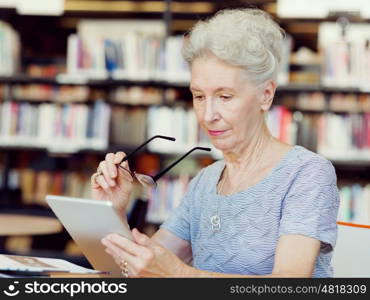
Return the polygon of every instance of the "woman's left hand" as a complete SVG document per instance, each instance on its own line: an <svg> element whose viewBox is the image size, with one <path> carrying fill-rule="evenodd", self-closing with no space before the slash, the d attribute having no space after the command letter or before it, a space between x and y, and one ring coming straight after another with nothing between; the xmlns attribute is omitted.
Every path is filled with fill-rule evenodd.
<svg viewBox="0 0 370 300"><path fill-rule="evenodd" d="M187 275L184 272L187 266L174 254L154 241L144 234L140 233L137 229L133 229L132 231L134 242L118 234L110 234L103 238L102 242L106 247L105 251L112 256L118 265L122 265L123 261L127 261L128 277L183 277Z"/></svg>

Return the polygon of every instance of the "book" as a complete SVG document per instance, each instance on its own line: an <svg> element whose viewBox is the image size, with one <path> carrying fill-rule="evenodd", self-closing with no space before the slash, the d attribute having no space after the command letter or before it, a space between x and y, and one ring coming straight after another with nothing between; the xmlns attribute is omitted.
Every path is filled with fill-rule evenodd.
<svg viewBox="0 0 370 300"><path fill-rule="evenodd" d="M20 61L20 41L19 34L8 24L0 20L0 75L5 76L9 76L14 74L19 71Z"/></svg>
<svg viewBox="0 0 370 300"><path fill-rule="evenodd" d="M267 124L273 136L281 140L291 144L298 144L303 146L322 155L331 160L339 161L354 160L360 160L369 161L370 155L370 114L367 110L367 103L363 107L364 111L349 113L320 112L316 109L322 105L322 95L314 93L312 96L305 94L304 106L312 108L313 112L302 113L295 108L288 108L278 105L273 106L267 115ZM338 99L339 95L332 95L333 101L343 101ZM366 96L362 101L368 101ZM339 107L339 103L334 105Z"/></svg>
<svg viewBox="0 0 370 300"><path fill-rule="evenodd" d="M349 184L341 185L339 189L340 197L341 200L339 208L338 216L338 220L344 222L348 222L358 224L370 225L370 184L360 184L356 183L354 184Z"/></svg>
<svg viewBox="0 0 370 300"><path fill-rule="evenodd" d="M52 152L75 152L82 149L90 149L101 150L107 148L109 135L109 126L111 110L110 105L104 101L94 101L92 105L81 104L77 103L60 104L52 103L30 104L29 102L7 101L0 103L0 146L17 146L45 148Z"/></svg>
<svg viewBox="0 0 370 300"><path fill-rule="evenodd" d="M337 23L329 22L323 22L319 24L318 38L319 46L323 59L323 66L322 82L324 86L345 87L352 87L359 88L364 91L369 91L370 75L370 40L368 36L370 25L363 23L348 23L343 31Z"/></svg>
<svg viewBox="0 0 370 300"><path fill-rule="evenodd" d="M107 78L110 74L113 78L120 79L144 80L157 78L157 68L161 63L161 53L164 44L160 41L165 37L165 28L164 23L160 21L136 20L81 20L77 27L77 34L72 34L68 40L67 53L67 74L74 75L78 74L90 78Z"/></svg>
<svg viewBox="0 0 370 300"><path fill-rule="evenodd" d="M158 181L158 185L156 189L152 189L149 196L148 203L148 209L146 217L146 221L150 223L159 224L164 222L169 216L173 209L174 209L180 204L189 182L189 175L183 174L175 178L165 177Z"/></svg>
<svg viewBox="0 0 370 300"><path fill-rule="evenodd" d="M82 267L62 259L28 256L14 255L10 255L0 254L0 272L4 273L7 272L11 272L11 274L21 273L23 275L39 273L42 274L54 272L67 272L71 273L92 274L98 274L103 272L95 270Z"/></svg>
<svg viewBox="0 0 370 300"><path fill-rule="evenodd" d="M67 102L85 102L88 100L90 89L88 86L54 86L46 84L37 84L33 83L31 84L13 84L11 91L11 96L12 100L16 100L34 102L46 101L55 102L59 102L63 103Z"/></svg>

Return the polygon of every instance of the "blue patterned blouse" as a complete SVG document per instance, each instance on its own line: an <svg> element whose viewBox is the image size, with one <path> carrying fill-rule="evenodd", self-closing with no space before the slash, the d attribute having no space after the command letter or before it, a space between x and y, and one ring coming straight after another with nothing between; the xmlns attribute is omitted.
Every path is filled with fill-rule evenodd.
<svg viewBox="0 0 370 300"><path fill-rule="evenodd" d="M200 171L192 180L179 206L172 212L170 216L161 226L184 240L190 241L193 255L193 266L199 269L230 274L245 274L256 275L271 274L274 262L275 251L279 237L286 234L298 234L314 238L321 241L321 250L317 259L313 277L331 277L333 273L330 262L337 235L337 227L336 223L339 201L335 170L330 162L324 158L300 146L294 146L265 178L253 186L239 192L226 196L218 195L216 189L217 183L225 166L224 160L218 161ZM212 216L220 216L219 228L211 223Z"/></svg>

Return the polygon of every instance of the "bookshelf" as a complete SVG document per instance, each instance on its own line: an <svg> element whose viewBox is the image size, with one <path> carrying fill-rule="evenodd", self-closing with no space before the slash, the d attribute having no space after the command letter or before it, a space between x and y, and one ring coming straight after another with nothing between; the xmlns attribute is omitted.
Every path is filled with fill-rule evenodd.
<svg viewBox="0 0 370 300"><path fill-rule="evenodd" d="M0 76L0 84L34 83L56 85L66 85L101 86L130 86L134 85L141 86L153 86L167 88L181 88L188 89L188 81L173 82L164 80L140 80L118 79L86 79L82 82L72 80L68 80L68 76L62 77L49 77L51 78L31 76L24 74L17 74L10 76ZM368 93L368 91L361 90L360 88L350 87L334 87L336 86L329 87L319 84L284 84L277 87L277 92L291 93L302 92L312 92L335 93Z"/></svg>
<svg viewBox="0 0 370 300"><path fill-rule="evenodd" d="M65 14L59 17L21 16L12 9L0 9L0 17L19 33L22 49L16 71L11 74L1 74L0 79L0 108L7 102L36 111L40 106L65 107L68 112L79 108L87 114L98 102L110 112L103 126L109 127L98 144L87 140L74 147L59 147L53 139L50 145L30 139L20 138L20 143L4 143L0 136L0 178L4 192L0 197L3 208L14 206L25 210L32 205L45 210L41 195L46 192L48 181L59 181L59 185L50 189L62 193L69 192L76 196L87 196L88 177L96 168L98 161L104 158L104 153L120 151L129 152L146 137L156 133L148 131L150 118L168 119L175 111L179 119L195 120L191 113L191 98L186 71L178 60L179 36L191 27L198 19L203 18L224 7L246 7L243 1L224 2L220 1L152 1L151 5L146 6L145 1L134 1L126 6L117 7L119 1L90 1L72 1L67 1ZM355 116L368 121L370 93L362 86L327 85L322 82L289 82L289 74L285 73L283 83L278 87L275 104L272 110L272 124L279 124L283 115L284 121L276 135L293 143L299 143L313 150L318 150L319 141L319 124L330 119L336 124L342 119L354 118L353 123L359 123ZM109 64L101 60L101 53L105 51L104 45L88 41L87 52L92 51L92 58L96 54L100 68L92 68L92 64L81 64L81 54L78 46L84 38L93 36L97 23L108 36L108 40L115 42L107 46L111 51L124 47L126 37L117 42L117 28L128 33L127 39L143 43L165 45L172 54L162 58L172 67L161 73L152 70L161 70L160 50L147 56L150 68L135 68L135 64L127 68L115 53ZM199 168L219 158L194 154L184 166L185 174L176 171L164 180L157 193L151 196L148 221L159 225L176 204L191 175ZM348 196L348 190L358 183L362 184L366 198L369 181L370 157L367 152L361 155L357 152L346 153L342 155L330 157L337 170L339 183L343 182L344 194ZM182 137L178 147L169 149L160 143L149 147L131 163L136 167L146 168L143 161L148 162L150 172L186 149L198 144L207 142L197 128L193 128L188 137ZM302 21L291 19L280 19L280 23L291 36L292 50L297 51L302 46L306 46L318 52L319 31L322 20L316 19ZM8 199L22 199L21 178L25 176L29 178L38 178L45 186L37 187L26 196L26 205L20 201L13 203ZM139 39L130 33L134 23L136 28L143 18L149 23L140 26L151 28L155 35ZM273 13L275 1L248 1ZM83 187L78 191L76 186L61 188L61 181L71 182L73 177ZM163 127L156 127L161 134L177 135L181 132L168 131L169 124L162 123ZM174 191L173 202L162 196L168 187ZM129 120L135 113L137 120L125 122L125 126L118 126L120 119ZM132 138L125 140L122 127L128 132L132 130ZM308 66L295 61L297 70L306 70ZM289 72L289 66L294 63L286 56L285 72ZM61 139L58 145L69 145L68 139ZM32 28L34 24L41 29L36 36ZM351 134L344 143L351 147ZM136 49L128 49L132 59ZM148 101L137 101L149 94ZM335 101L342 96L344 105ZM132 25L124 25L126 20L132 20ZM323 21L336 21L334 17ZM316 71L315 62L310 65ZM343 132L337 132L335 136L341 136ZM317 71L322 75L321 65ZM71 124L68 117L65 125ZM107 5L102 10L102 2ZM147 124L140 127L135 124ZM134 196L140 196L140 190ZM114 61L121 62L114 66Z"/></svg>

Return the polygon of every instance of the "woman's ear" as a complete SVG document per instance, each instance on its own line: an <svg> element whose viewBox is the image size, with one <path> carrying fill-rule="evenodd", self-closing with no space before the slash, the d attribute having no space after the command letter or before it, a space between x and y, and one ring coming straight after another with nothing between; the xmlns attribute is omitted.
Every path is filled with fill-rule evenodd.
<svg viewBox="0 0 370 300"><path fill-rule="evenodd" d="M261 100L260 104L261 108L262 111L267 112L271 106L275 94L276 88L276 82L272 80L268 80L267 82L263 83L263 86L261 92Z"/></svg>

